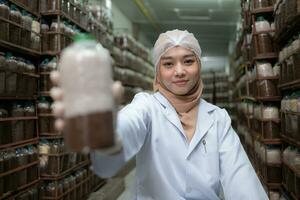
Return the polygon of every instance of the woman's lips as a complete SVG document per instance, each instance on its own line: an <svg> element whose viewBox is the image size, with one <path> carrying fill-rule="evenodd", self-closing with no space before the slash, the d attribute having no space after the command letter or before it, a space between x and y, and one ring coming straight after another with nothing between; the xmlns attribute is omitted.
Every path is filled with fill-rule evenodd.
<svg viewBox="0 0 300 200"><path fill-rule="evenodd" d="M182 80L178 81L173 81L175 82L172 82L178 86L185 86L188 81L189 80Z"/></svg>

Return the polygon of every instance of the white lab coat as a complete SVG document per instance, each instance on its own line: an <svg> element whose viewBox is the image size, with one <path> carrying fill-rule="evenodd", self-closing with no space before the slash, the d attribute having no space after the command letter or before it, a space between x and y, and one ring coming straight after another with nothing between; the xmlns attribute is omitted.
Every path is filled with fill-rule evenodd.
<svg viewBox="0 0 300 200"><path fill-rule="evenodd" d="M221 109L201 99L199 107L196 130L192 139L189 143L184 133L183 127L175 110L164 96L158 92L152 95L145 93L141 93L137 94L132 102L126 106L118 113L117 124L117 131L122 140L123 146L123 150L120 154L112 156L105 156L98 152L93 152L91 156L94 169L97 174L103 177L108 177L114 175L126 161L136 155L136 185L134 199L143 200L153 199L158 200L219 200L218 193L222 184L226 200L267 200L268 198L251 164L248 159L237 135L231 126L231 120L225 109Z"/></svg>

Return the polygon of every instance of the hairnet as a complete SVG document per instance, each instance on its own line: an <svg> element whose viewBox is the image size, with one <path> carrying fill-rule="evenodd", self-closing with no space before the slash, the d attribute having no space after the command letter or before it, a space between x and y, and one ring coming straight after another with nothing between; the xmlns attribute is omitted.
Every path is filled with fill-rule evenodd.
<svg viewBox="0 0 300 200"><path fill-rule="evenodd" d="M160 34L154 46L152 56L153 61L156 70L156 68L162 55L167 51L173 47L178 46L180 46L188 49L194 52L198 58L200 63L201 51L201 49L198 41L194 36L193 34L185 30L186 31L184 31L176 29L174 30L168 31L164 33Z"/></svg>

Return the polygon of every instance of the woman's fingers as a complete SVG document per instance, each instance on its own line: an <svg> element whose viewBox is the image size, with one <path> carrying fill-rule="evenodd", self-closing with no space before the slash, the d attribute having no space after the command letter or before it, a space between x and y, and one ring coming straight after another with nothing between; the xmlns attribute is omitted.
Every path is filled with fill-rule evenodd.
<svg viewBox="0 0 300 200"><path fill-rule="evenodd" d="M52 111L56 118L57 117L63 117L64 113L64 108L65 108L63 103L60 101L55 101L52 105Z"/></svg>
<svg viewBox="0 0 300 200"><path fill-rule="evenodd" d="M55 121L55 125L54 123L56 129L59 131L63 131L64 127L65 123L64 125L64 120L62 119L56 119Z"/></svg>
<svg viewBox="0 0 300 200"><path fill-rule="evenodd" d="M59 84L61 77L59 71L52 71L50 74L50 78L53 84L55 85L59 85Z"/></svg>
<svg viewBox="0 0 300 200"><path fill-rule="evenodd" d="M121 103L123 98L124 91L124 87L123 87L121 82L119 81L115 81L112 87L112 89L113 95L117 103Z"/></svg>
<svg viewBox="0 0 300 200"><path fill-rule="evenodd" d="M61 88L57 87L53 87L52 89L51 87L50 93L51 97L56 101L61 101L63 98L63 90Z"/></svg>

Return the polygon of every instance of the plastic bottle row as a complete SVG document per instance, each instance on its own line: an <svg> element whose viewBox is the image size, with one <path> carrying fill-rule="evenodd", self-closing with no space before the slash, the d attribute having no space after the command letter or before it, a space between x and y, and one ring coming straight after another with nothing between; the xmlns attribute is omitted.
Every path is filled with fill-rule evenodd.
<svg viewBox="0 0 300 200"><path fill-rule="evenodd" d="M277 87L278 83L278 80L276 79L269 79L267 80L258 80L250 82L249 83L249 94L254 95L254 97L263 98L271 98L278 97L280 93Z"/></svg>
<svg viewBox="0 0 300 200"><path fill-rule="evenodd" d="M146 90L151 90L153 83L153 79L148 77L146 77L139 73L135 72L132 70L123 68L115 67L114 68L114 79L121 81L124 85L131 86L140 87Z"/></svg>
<svg viewBox="0 0 300 200"><path fill-rule="evenodd" d="M39 67L40 77L40 86L39 90L43 92L49 92L52 87L53 87L52 83L50 79L50 72L56 70L57 70L57 62L56 58L54 58L50 60L49 59L45 59L40 65Z"/></svg>
<svg viewBox="0 0 300 200"><path fill-rule="evenodd" d="M50 26L44 21L41 26L42 38L42 51L44 52L51 51L56 52L60 51L64 48L71 44L73 40L72 38L77 34L80 33L80 30L65 21L59 23L55 20L54 19L50 25Z"/></svg>
<svg viewBox="0 0 300 200"><path fill-rule="evenodd" d="M297 0L279 0L281 1L277 1L275 13L275 17L276 29L278 33L281 33L286 30L286 26L291 22L296 15L299 15L300 11L300 2Z"/></svg>
<svg viewBox="0 0 300 200"><path fill-rule="evenodd" d="M66 153L64 141L62 139L48 140L47 140L41 139L38 148L40 156L40 163L41 175L44 176L57 176L71 168L83 162L88 160L88 156L83 154L73 153Z"/></svg>
<svg viewBox="0 0 300 200"><path fill-rule="evenodd" d="M297 52L293 54L292 55L281 62L281 72L280 83L282 84L291 82L300 79L300 67L299 69L300 61L300 53L298 52ZM300 50L300 47L299 48Z"/></svg>
<svg viewBox="0 0 300 200"><path fill-rule="evenodd" d="M28 147L10 150L6 150L0 151L0 190L0 196L13 191L17 190L19 187L24 186L38 179L39 178L38 169L38 157L36 148L33 146L26 146ZM6 175L1 175L1 174L5 174ZM10 171L14 171L10 173ZM36 164L33 163L36 162Z"/></svg>
<svg viewBox="0 0 300 200"><path fill-rule="evenodd" d="M90 33L94 36L95 36L96 40L102 44L103 46L111 51L112 51L114 44L114 38L112 34L108 32L104 26L93 19L92 19L90 23L89 24L88 29Z"/></svg>
<svg viewBox="0 0 300 200"><path fill-rule="evenodd" d="M283 172L283 182L286 186L288 191L298 198L300 198L300 149L294 148L296 147L288 146L283 152L283 159L284 163Z"/></svg>
<svg viewBox="0 0 300 200"><path fill-rule="evenodd" d="M299 132L300 128L300 115L296 115L289 113L282 113L281 119L282 117L281 124L281 129L282 135L283 135L289 138L295 142L300 142L300 136Z"/></svg>
<svg viewBox="0 0 300 200"><path fill-rule="evenodd" d="M33 17L25 11L20 11L14 4L9 7L7 1L2 0L0 3L0 28L1 30L0 35L0 39L18 45L38 51L40 51L41 45L41 38L39 34L40 32L40 24L37 19Z"/></svg>
<svg viewBox="0 0 300 200"><path fill-rule="evenodd" d="M40 199L48 198L57 199L68 199L77 200L84 199L83 197L90 192L89 189L88 180L87 182L88 176L88 172L86 169L82 169L75 172L70 175L59 181L51 182L44 182L40 189Z"/></svg>
<svg viewBox="0 0 300 200"><path fill-rule="evenodd" d="M32 96L37 93L37 84L36 67L29 61L22 58L13 56L11 53L4 54L0 52L0 96L12 96L16 95L21 96Z"/></svg>
<svg viewBox="0 0 300 200"><path fill-rule="evenodd" d="M37 186L36 186L32 188L27 190L23 193L19 195L14 199L19 200L25 200L23 199L38 200L39 198L39 192L38 192L39 190Z"/></svg>
<svg viewBox="0 0 300 200"><path fill-rule="evenodd" d="M251 74L250 77L251 79L255 79L257 78L262 79L268 77L275 77L280 75L280 65L276 63L273 67L272 64L270 62L264 61L257 61L255 65L254 69Z"/></svg>
<svg viewBox="0 0 300 200"><path fill-rule="evenodd" d="M257 43L258 49L256 49L256 55L261 54L271 53L275 52L275 48L273 39L275 32L270 32L275 30L275 26L273 22L271 22L267 21L264 17L260 16L256 18L255 24L255 28L257 35Z"/></svg>
<svg viewBox="0 0 300 200"><path fill-rule="evenodd" d="M281 111L286 112L291 112L300 113L300 91L295 91L297 92L294 92L290 95L284 96L284 97L281 102Z"/></svg>
<svg viewBox="0 0 300 200"><path fill-rule="evenodd" d="M154 69L149 63L144 61L142 58L136 56L130 52L126 50L121 50L117 47L114 47L113 50L113 56L117 65L119 66L128 68L145 75L153 78L154 76Z"/></svg>
<svg viewBox="0 0 300 200"><path fill-rule="evenodd" d="M201 78L202 80L205 85L210 84L212 84L214 81L214 74L212 73L203 73L202 75L201 73Z"/></svg>
<svg viewBox="0 0 300 200"><path fill-rule="evenodd" d="M90 176L89 181L89 188L90 190L88 191L92 191L92 192L99 188L100 184L103 184L103 179L102 179L98 176L90 169L89 172Z"/></svg>
<svg viewBox="0 0 300 200"><path fill-rule="evenodd" d="M151 59L149 58L150 54L149 50L142 45L142 44L138 42L131 36L127 34L122 34L118 36L117 36L114 38L116 46L117 46L121 49L130 51L134 54L141 57L146 61L150 61Z"/></svg>
<svg viewBox="0 0 300 200"><path fill-rule="evenodd" d="M259 9L269 7L274 5L276 1L277 0L253 0L253 8L255 9Z"/></svg>
<svg viewBox="0 0 300 200"><path fill-rule="evenodd" d="M295 33L295 37L294 35L291 39L283 48L279 53L279 61L281 62L288 58L294 54L298 53L300 49L300 33Z"/></svg>
<svg viewBox="0 0 300 200"><path fill-rule="evenodd" d="M85 4L84 6L80 5L80 2L76 0L77 1L61 0L41 0L40 3L40 12L43 14L50 12L58 11L59 8L68 16L79 24L83 27L87 28L88 22L88 16L85 8Z"/></svg>
<svg viewBox="0 0 300 200"><path fill-rule="evenodd" d="M34 103L29 102L25 104L17 103L15 103L11 104L6 102L1 102L0 111L0 119L2 119L2 121L0 121L0 133L1 131L0 144L2 145L6 144L19 142L25 140L33 139L33 138L37 137L36 130L36 121L35 119L19 120L14 119L5 121L6 118L11 117L13 118L18 117L32 117L36 116Z"/></svg>
<svg viewBox="0 0 300 200"><path fill-rule="evenodd" d="M28 8L29 10L30 11L36 13L39 11L39 5L38 0L15 0L15 2L19 3L24 6Z"/></svg>
<svg viewBox="0 0 300 200"><path fill-rule="evenodd" d="M269 105L263 105L248 103L242 103L239 109L240 110L244 113L250 117L251 128L257 133L261 135L263 139L276 139L280 138L280 120L279 111L278 107L275 106L271 104Z"/></svg>
<svg viewBox="0 0 300 200"><path fill-rule="evenodd" d="M256 162L256 167L257 167L266 183L281 183L282 179L281 155L281 150L280 146L276 145L267 145L263 144L256 140L254 143L255 158Z"/></svg>
<svg viewBox="0 0 300 200"><path fill-rule="evenodd" d="M296 91L290 95L283 98L281 102L281 112L282 112L281 116L282 120L281 125L282 134L288 137L296 142L300 142L300 136L299 132L300 128L300 98L299 91Z"/></svg>
<svg viewBox="0 0 300 200"><path fill-rule="evenodd" d="M90 15L90 20L93 21L99 22L103 25L104 25L108 32L111 33L113 28L112 15L111 10L108 8L104 6L94 5L90 5L88 8Z"/></svg>
<svg viewBox="0 0 300 200"><path fill-rule="evenodd" d="M51 106L51 102L49 101L45 98L41 98L39 101L38 105L39 119L39 134L42 135L48 136L51 135L59 135L62 133L58 133L55 129L54 122L55 124L55 119L53 115L51 115L52 110Z"/></svg>

